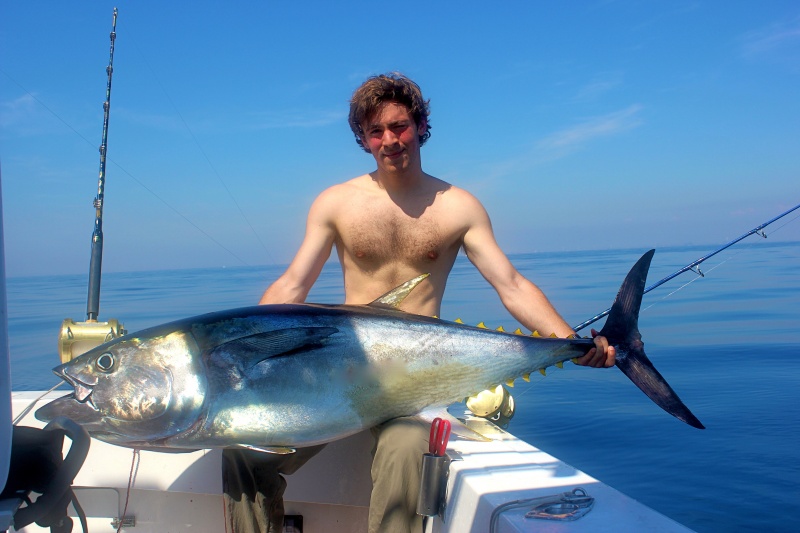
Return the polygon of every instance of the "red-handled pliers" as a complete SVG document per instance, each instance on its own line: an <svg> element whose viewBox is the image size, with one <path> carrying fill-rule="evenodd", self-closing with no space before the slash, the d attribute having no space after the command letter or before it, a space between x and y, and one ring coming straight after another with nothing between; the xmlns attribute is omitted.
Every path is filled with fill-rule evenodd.
<svg viewBox="0 0 800 533"><path fill-rule="evenodd" d="M430 454L439 457L444 456L451 431L451 424L448 420L444 420L438 417L433 420L430 431L429 450Z"/></svg>

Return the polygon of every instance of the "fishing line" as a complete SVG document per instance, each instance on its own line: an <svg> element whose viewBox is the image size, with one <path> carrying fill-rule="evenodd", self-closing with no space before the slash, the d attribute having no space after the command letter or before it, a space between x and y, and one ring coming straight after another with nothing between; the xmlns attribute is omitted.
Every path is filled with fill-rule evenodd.
<svg viewBox="0 0 800 533"><path fill-rule="evenodd" d="M643 312L648 310L657 304L662 302L687 286L699 280L703 279L704 275L714 271L717 268L727 262L733 258L737 255L741 254L743 252L738 252L735 254L730 256L726 259L716 265L705 271L703 275L699 275L680 286L676 289L663 297L651 303L640 311Z"/></svg>
<svg viewBox="0 0 800 533"><path fill-rule="evenodd" d="M795 217L788 220L783 224L782 225L777 227L772 231L771 230L771 234L773 234L779 231L786 226L800 218L800 214L799 214L795 216ZM761 235L765 238L766 238L766 234L762 232Z"/></svg>
<svg viewBox="0 0 800 533"><path fill-rule="evenodd" d="M162 202L165 206L179 216L193 227L218 246L246 266L251 266L248 262L241 258L236 254L206 232L191 220L187 217L139 180L124 168L113 160L109 158L108 161L114 164L118 169L131 178L138 184L157 199Z"/></svg>
<svg viewBox="0 0 800 533"><path fill-rule="evenodd" d="M701 277L705 276L699 268L700 264L753 234L758 234L764 238L768 237L763 229L771 224L797 210L800 209L800 203L777 216L757 226L749 231L700 258L690 263L645 289L643 294L646 294L687 271L693 271ZM612 308L609 308L604 311L585 321L572 328L576 332L601 319L608 315ZM798 218L797 214L794 219L792 219L776 229L776 232Z"/></svg>
<svg viewBox="0 0 800 533"><path fill-rule="evenodd" d="M62 118L54 111L18 82L0 66L0 71L29 96L73 132L90 146L94 147L94 144L85 137Z"/></svg>
<svg viewBox="0 0 800 533"><path fill-rule="evenodd" d="M675 294L687 286L704 277L704 273L700 270L699 265L713 256L721 252L754 233L766 238L767 236L763 228L799 209L800 203L776 217L760 225L734 240L680 269L674 273L645 289L645 294L689 270L695 272L696 276L658 300L641 309L641 311L646 311ZM538 384L540 380L545 378L546 374L536 377L537 381L532 381L526 386L521 386L514 390L513 399L517 402ZM572 328L576 332L585 327L606 316L610 309L596 315L592 319ZM713 272L717 268L745 251L744 249L729 255L719 263L708 269L707 273ZM775 228L772 233L779 231L789 224L800 218L800 214L786 220L782 225ZM506 390L511 394L512 386L507 386ZM561 370L557 367L550 367L551 372L554 368Z"/></svg>
<svg viewBox="0 0 800 533"><path fill-rule="evenodd" d="M261 245L264 251L271 262L275 262L267 247L243 210L225 181L215 167L189 125L180 112L172 99L136 42L132 38L132 43L147 68L148 69L174 111L181 121L183 125L210 168L228 194L231 200L250 229L253 234Z"/></svg>
<svg viewBox="0 0 800 533"><path fill-rule="evenodd" d="M729 261L737 257L745 252L745 250L740 250L730 255L725 259L679 287L658 300L651 303L646 307L641 310L643 312L647 310L670 297L687 286L703 278L705 274L712 272L717 268ZM796 215L769 233L775 234L786 226L800 218L800 215ZM766 239L766 234L762 231L756 233Z"/></svg>
<svg viewBox="0 0 800 533"><path fill-rule="evenodd" d="M12 421L12 425L15 426L26 416L41 399L49 393L53 391L67 382L61 381L46 391L30 402L28 406Z"/></svg>
<svg viewBox="0 0 800 533"><path fill-rule="evenodd" d="M704 275L712 272L719 267L735 258L747 250L739 250L726 258L719 263L710 268L700 275L698 275L661 298L642 308L640 312L644 312L665 300L694 282L703 279ZM543 380L547 376L538 375L536 382L531 381L526 387L518 389L520 393L512 395L517 401L535 387L539 381ZM774 234L793 222L800 218L800 214L795 216L773 230L770 234ZM564 370L557 367L547 368L551 371L556 370ZM762 232L758 234L765 238L767 236Z"/></svg>
<svg viewBox="0 0 800 533"><path fill-rule="evenodd" d="M206 232L190 219L151 189L120 164L113 159L107 156L106 160L112 164L155 198L160 201L170 210L181 218L215 244L237 260L246 266L251 266L249 263L240 257ZM27 89L7 73L4 69L0 68L1 71L15 84L23 91L80 138L90 146L94 148L95 145L34 95Z"/></svg>

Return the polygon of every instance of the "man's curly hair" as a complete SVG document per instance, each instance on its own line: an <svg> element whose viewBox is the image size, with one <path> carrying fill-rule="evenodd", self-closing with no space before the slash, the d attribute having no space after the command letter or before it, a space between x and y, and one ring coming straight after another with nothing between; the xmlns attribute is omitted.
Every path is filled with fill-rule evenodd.
<svg viewBox="0 0 800 533"><path fill-rule="evenodd" d="M427 125L425 133L419 136L420 145L424 144L430 136L429 101L424 100L419 86L403 74L396 72L371 76L354 92L350 101L349 124L358 145L368 153L371 151L364 144L362 140L365 134L361 125L373 116L385 102L394 102L404 106L409 110L416 125L419 126L424 119Z"/></svg>

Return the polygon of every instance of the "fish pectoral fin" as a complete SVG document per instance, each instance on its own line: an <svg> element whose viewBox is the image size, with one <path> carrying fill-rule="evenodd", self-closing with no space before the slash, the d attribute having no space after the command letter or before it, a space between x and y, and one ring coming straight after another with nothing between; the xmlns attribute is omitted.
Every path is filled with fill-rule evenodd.
<svg viewBox="0 0 800 533"><path fill-rule="evenodd" d="M253 366L266 359L287 354L296 350L318 343L339 330L332 327L296 327L256 333L231 340L216 347L214 351L221 350L230 353L255 354L256 358L249 364Z"/></svg>
<svg viewBox="0 0 800 533"><path fill-rule="evenodd" d="M422 281L431 274L425 273L406 282L381 296L367 305L370 307L374 307L388 309L396 309L414 288Z"/></svg>
<svg viewBox="0 0 800 533"><path fill-rule="evenodd" d="M259 446L240 444L236 446L240 448L254 451L263 453L281 455L287 455L292 454L296 452L296 448L286 447L279 447Z"/></svg>

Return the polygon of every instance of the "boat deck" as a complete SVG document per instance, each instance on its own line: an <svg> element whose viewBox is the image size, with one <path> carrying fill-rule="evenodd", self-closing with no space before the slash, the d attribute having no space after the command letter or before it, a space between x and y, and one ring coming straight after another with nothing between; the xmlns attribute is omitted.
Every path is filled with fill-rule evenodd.
<svg viewBox="0 0 800 533"><path fill-rule="evenodd" d="M493 510L510 502L552 496L581 487L596 500L589 514L573 521L560 521L524 518L534 503L524 507L509 507L495 518L496 533L539 532L565 533L640 532L686 533L690 530L569 465L481 419L469 420L470 427L492 438L490 442L469 441L453 436L446 451L451 460L444 517L435 517L428 530L438 533L488 533ZM141 451L138 466L132 469L134 455L132 450L93 440L87 461L75 481L76 494L87 515L91 532L113 532L112 520L121 516L127 500L126 516L135 518L135 526L122 529L135 533L220 533L226 531L221 481L220 450L207 450L178 454ZM303 515L303 533L358 533L366 530L369 497L372 438L369 432L363 432L329 445L296 473L287 477L286 515ZM12 394L13 413L16 417L40 392L18 392ZM29 413L20 424L38 427L43 425ZM48 530L30 526L22 530L30 533ZM133 469L133 488L128 495L127 485ZM52 399L63 394L51 393L46 398ZM81 531L77 520L73 531Z"/></svg>

